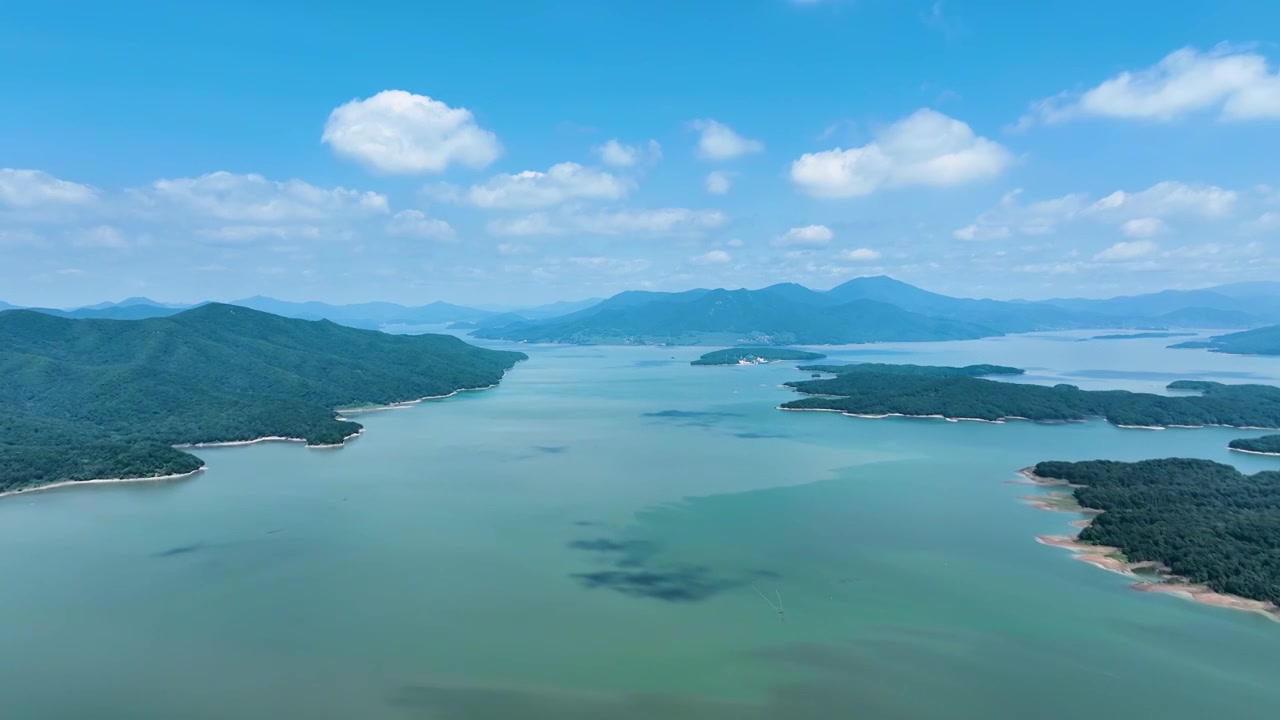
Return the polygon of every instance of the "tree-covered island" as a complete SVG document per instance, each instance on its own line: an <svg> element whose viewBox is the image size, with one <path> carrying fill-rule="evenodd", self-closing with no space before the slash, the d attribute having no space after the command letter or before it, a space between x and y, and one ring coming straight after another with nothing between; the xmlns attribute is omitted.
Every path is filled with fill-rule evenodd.
<svg viewBox="0 0 1280 720"><path fill-rule="evenodd" d="M1233 439L1228 445L1231 450L1248 453L1280 456L1280 433L1256 438Z"/></svg>
<svg viewBox="0 0 1280 720"><path fill-rule="evenodd" d="M756 364L781 361L802 361L824 359L826 355L818 353L787 348L769 347L741 347L713 351L704 354L690 364L696 366Z"/></svg>
<svg viewBox="0 0 1280 720"><path fill-rule="evenodd" d="M1128 562L1157 563L1173 575L1217 592L1280 605L1280 476L1280 472L1270 471L1247 475L1228 465L1207 460L1176 458L1130 462L1100 460L1080 462L1042 462L1033 467L1033 477L1069 484L1075 500L1084 508L1100 511L1081 531L1077 539L1081 543L1118 548Z"/></svg>
<svg viewBox="0 0 1280 720"><path fill-rule="evenodd" d="M1117 390L1090 391L1066 384L1051 386L995 381L981 376L1019 373L1018 369L995 366L971 366L967 368L872 364L844 366L814 366L801 369L836 373L836 377L787 382L795 391L812 396L782 404L785 410L832 410L854 415L896 415L990 420L1021 419L1048 422L1082 421L1096 416L1126 427L1213 426L1280 428L1280 388L1264 385L1233 385L1200 381L1174 381L1167 388L1196 394L1170 396Z"/></svg>
<svg viewBox="0 0 1280 720"><path fill-rule="evenodd" d="M358 423L336 417L335 408L406 401L493 386L524 354L477 348L449 335L394 335L345 327L330 322L288 319L241 307L209 304L168 317L139 320L75 320L29 311L0 311L0 479L0 493L59 482L107 478L143 478L188 473L201 468L202 461L174 445L245 441L270 437L295 438L314 446L339 444L362 429Z"/></svg>

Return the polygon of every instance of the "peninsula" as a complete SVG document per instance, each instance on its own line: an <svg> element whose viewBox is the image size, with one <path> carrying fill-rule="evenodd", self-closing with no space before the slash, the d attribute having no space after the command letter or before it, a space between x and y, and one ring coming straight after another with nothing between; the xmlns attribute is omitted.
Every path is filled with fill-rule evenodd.
<svg viewBox="0 0 1280 720"><path fill-rule="evenodd" d="M241 307L209 303L168 317L135 320L68 319L25 310L0 312L0 462L0 493L71 481L156 478L194 473L204 465L196 456L175 447L275 439L297 440L312 446L337 446L361 431L360 424L337 417L334 408L392 404L493 386L524 354L477 348L449 335L393 335L341 326L331 322L288 319Z"/></svg>
<svg viewBox="0 0 1280 720"><path fill-rule="evenodd" d="M700 358L691 362L694 366L727 365L743 365L782 361L797 361L816 360L826 358L824 354L787 348L765 347L742 347L714 351L703 354Z"/></svg>
<svg viewBox="0 0 1280 720"><path fill-rule="evenodd" d="M1240 385L1198 381L1175 381L1166 387L1197 394L1172 396L1115 390L1089 391L1065 384L1051 386L995 381L982 376L1018 374L1019 369L980 365L963 368L907 365L866 364L845 366L813 366L800 369L836 373L835 377L786 383L798 392L812 396L782 404L784 410L830 410L858 416L910 416L997 421L1019 419L1047 422L1083 421L1097 416L1121 427L1146 428L1220 426L1243 428L1280 428L1280 388L1266 385Z"/></svg>
<svg viewBox="0 0 1280 720"><path fill-rule="evenodd" d="M1234 451L1252 454L1280 456L1280 434L1275 434L1254 438L1234 439L1229 444L1229 448Z"/></svg>
<svg viewBox="0 0 1280 720"><path fill-rule="evenodd" d="M1274 325L1213 337L1203 341L1192 341L1175 344L1170 347L1181 349L1207 349L1213 352L1242 355L1260 355L1271 356L1280 355L1280 325Z"/></svg>
<svg viewBox="0 0 1280 720"><path fill-rule="evenodd" d="M1276 613L1280 602L1280 538L1280 472L1270 471L1247 476L1231 466L1202 459L1173 458L1130 462L1100 460L1080 462L1042 462L1023 473L1036 484L1067 486L1081 509L1094 515L1074 538L1041 537L1040 541L1086 554L1081 557L1108 569L1127 573L1145 567L1165 576L1167 582L1139 584L1138 589L1179 592L1206 603Z"/></svg>

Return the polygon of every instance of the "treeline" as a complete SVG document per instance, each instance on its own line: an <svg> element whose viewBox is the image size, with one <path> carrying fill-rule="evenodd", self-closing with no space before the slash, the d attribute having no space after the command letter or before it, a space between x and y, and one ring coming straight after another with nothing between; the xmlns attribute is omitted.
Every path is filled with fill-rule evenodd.
<svg viewBox="0 0 1280 720"><path fill-rule="evenodd" d="M1249 452L1254 452L1274 454L1280 455L1280 434L1276 434L1255 438L1234 439L1228 444L1231 449Z"/></svg>
<svg viewBox="0 0 1280 720"><path fill-rule="evenodd" d="M1131 562L1156 561L1168 567L1172 573L1221 592L1280 604L1280 472L1270 471L1247 476L1229 465L1198 459L1162 459L1130 463L1113 461L1043 462L1035 466L1035 475L1085 486L1074 489L1074 496L1081 506L1106 511L1098 516L1079 534L1082 541L1119 548Z"/></svg>
<svg viewBox="0 0 1280 720"><path fill-rule="evenodd" d="M287 319L239 307L210 304L169 317L136 321L72 320L23 311L0 312L0 453L0 491L61 480L162 475L196 469L200 460L169 445L248 440L266 436L297 437L311 444L335 444L361 429L357 423L335 419L334 407L390 403L493 385L524 354L481 349L448 335L397 336L320 322Z"/></svg>
<svg viewBox="0 0 1280 720"><path fill-rule="evenodd" d="M855 372L841 371L837 377L786 383L801 393L836 397L808 397L783 404L784 409L831 409L857 414L941 415L952 418L972 418L994 420L1017 417L1040 421L1078 421L1098 416L1118 425L1134 426L1209 425L1280 428L1280 388L1263 385L1232 385L1195 381L1176 381L1168 389L1199 392L1198 395L1169 396L1125 391L1087 391L1068 384L1049 386L995 381L956 373L956 368L940 368L938 372L922 372L918 366L901 366L897 369L866 369Z"/></svg>
<svg viewBox="0 0 1280 720"><path fill-rule="evenodd" d="M928 377L978 377L998 375L1023 375L1025 370L1014 367L984 364L960 367L944 366L927 366L911 364L869 363L857 363L844 365L813 365L801 366L798 370L820 372L839 375L866 374L875 374L914 375Z"/></svg>

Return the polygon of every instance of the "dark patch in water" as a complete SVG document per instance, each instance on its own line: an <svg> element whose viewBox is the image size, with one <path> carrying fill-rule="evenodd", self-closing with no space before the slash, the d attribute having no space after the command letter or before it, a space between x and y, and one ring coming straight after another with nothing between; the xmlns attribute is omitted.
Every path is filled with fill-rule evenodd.
<svg viewBox="0 0 1280 720"><path fill-rule="evenodd" d="M679 364L683 364L684 362L672 359L673 360L641 360L633 362L633 366L638 367L660 367Z"/></svg>
<svg viewBox="0 0 1280 720"><path fill-rule="evenodd" d="M204 548L204 543L196 543L187 545L177 546L161 551L152 554L151 557L162 558L194 553Z"/></svg>
<svg viewBox="0 0 1280 720"><path fill-rule="evenodd" d="M742 582L733 582L715 578L707 568L695 566L666 571L646 570L615 570L573 574L587 588L606 588L629 596L673 602L696 602L705 600L720 592L738 586Z"/></svg>
<svg viewBox="0 0 1280 720"><path fill-rule="evenodd" d="M657 550L656 544L641 540L626 540L620 541L607 538L595 538L593 539L572 541L567 545L572 549L593 552L614 557L611 561L616 568L636 568L644 566Z"/></svg>
<svg viewBox="0 0 1280 720"><path fill-rule="evenodd" d="M573 524L577 526L584 527L592 527L600 524L595 521L585 520L576 520Z"/></svg>
<svg viewBox="0 0 1280 720"><path fill-rule="evenodd" d="M782 439L790 437L789 435L775 433L753 432L741 432L739 433L733 433L735 437L743 439Z"/></svg>
<svg viewBox="0 0 1280 720"><path fill-rule="evenodd" d="M533 446L535 450L547 454L560 454L565 452L570 448L567 446Z"/></svg>

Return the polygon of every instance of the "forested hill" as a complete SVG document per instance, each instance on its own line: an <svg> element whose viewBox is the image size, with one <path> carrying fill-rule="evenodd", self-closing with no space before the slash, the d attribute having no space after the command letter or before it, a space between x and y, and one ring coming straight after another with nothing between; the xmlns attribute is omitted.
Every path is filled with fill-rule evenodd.
<svg viewBox="0 0 1280 720"><path fill-rule="evenodd" d="M1075 498L1083 507L1104 510L1079 534L1082 541L1119 548L1131 562L1156 561L1169 567L1172 573L1221 592L1280 604L1280 505L1280 472L1263 472L1246 476L1231 466L1201 459L1160 459L1131 463L1114 461L1042 462L1035 466L1035 475L1083 486L1074 489Z"/></svg>
<svg viewBox="0 0 1280 720"><path fill-rule="evenodd" d="M0 487L0 491L60 481L112 477L142 477L194 470L200 460L171 446L175 444L247 440L270 436L297 437L311 444L336 444L361 428L357 423L335 419L334 408L365 403L381 404L491 386L524 354L481 349L448 335L399 336L341 326L330 322L288 319L240 307L212 303L168 317L133 321L66 319L30 311L0 311Z"/></svg>

